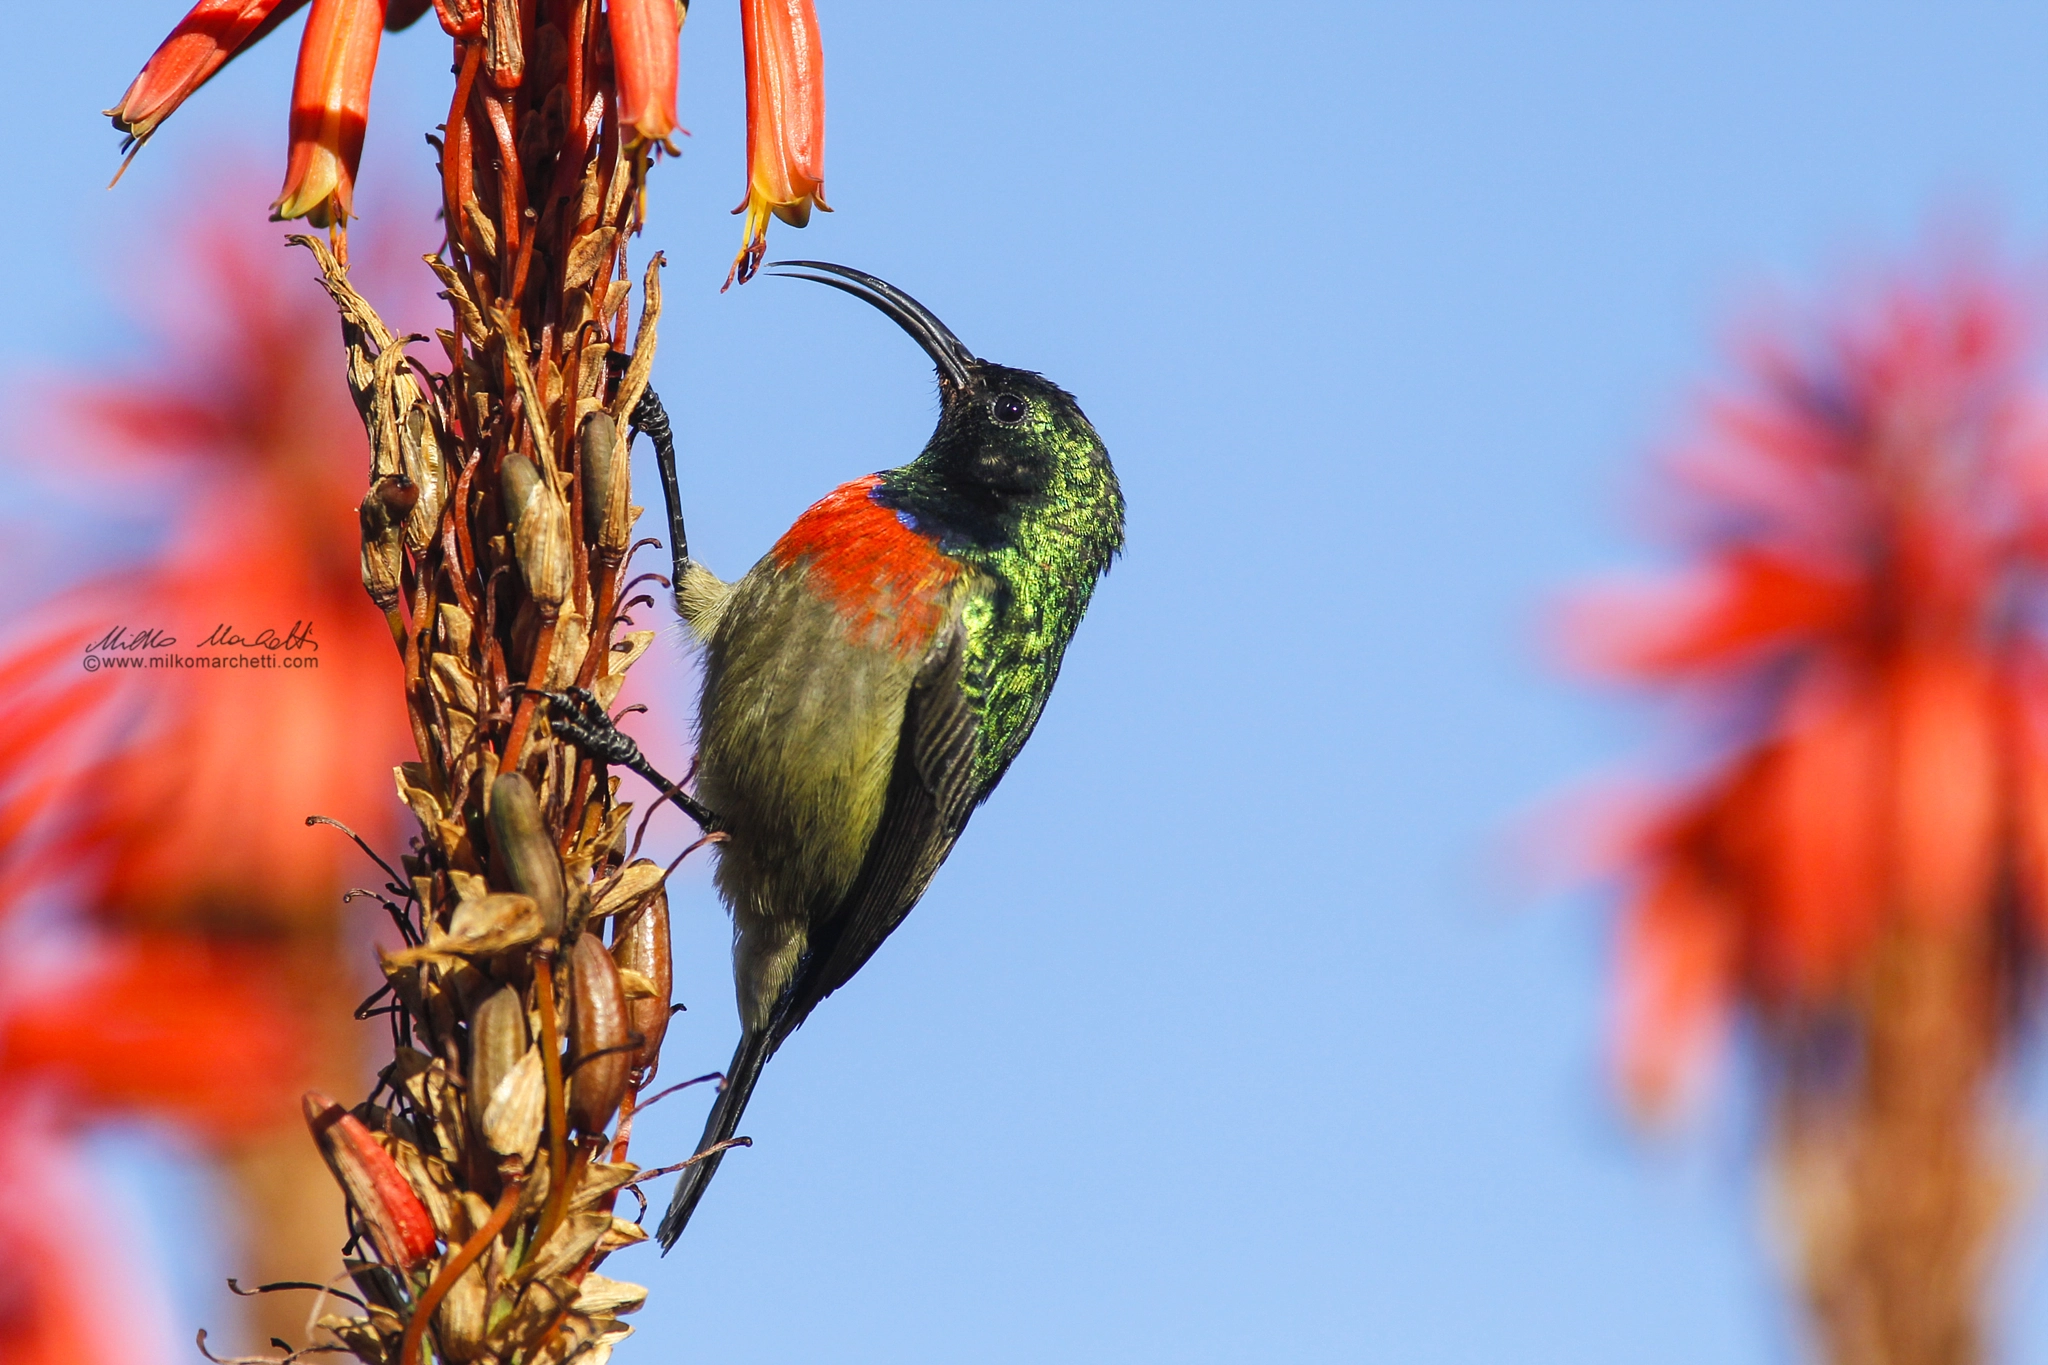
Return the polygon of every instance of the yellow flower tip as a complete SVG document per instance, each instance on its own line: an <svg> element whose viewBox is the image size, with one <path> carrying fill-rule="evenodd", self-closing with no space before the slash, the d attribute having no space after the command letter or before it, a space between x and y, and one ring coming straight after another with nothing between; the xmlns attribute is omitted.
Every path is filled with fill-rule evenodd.
<svg viewBox="0 0 2048 1365"><path fill-rule="evenodd" d="M345 224L352 213L352 176L334 150L315 142L295 142L285 185L272 207L271 219L280 222L304 217L313 226L326 228L337 223Z"/></svg>
<svg viewBox="0 0 2048 1365"><path fill-rule="evenodd" d="M676 150L669 139L677 129L671 112L654 108L646 111L639 117L623 117L621 122L628 147L636 147L650 143L659 144L672 153Z"/></svg>

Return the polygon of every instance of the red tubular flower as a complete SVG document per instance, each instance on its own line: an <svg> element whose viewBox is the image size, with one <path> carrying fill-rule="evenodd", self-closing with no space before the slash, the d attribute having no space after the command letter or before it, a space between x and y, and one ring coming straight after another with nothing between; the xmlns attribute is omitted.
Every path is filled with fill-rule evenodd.
<svg viewBox="0 0 2048 1365"><path fill-rule="evenodd" d="M664 141L677 129L676 111L680 17L675 0L609 0L607 11L619 92L621 122L630 141Z"/></svg>
<svg viewBox="0 0 2048 1365"><path fill-rule="evenodd" d="M367 124L371 86L389 0L314 0L299 52L290 119L290 154L285 183L271 213L279 221L303 217L316 226L344 223L352 213L353 187Z"/></svg>
<svg viewBox="0 0 2048 1365"><path fill-rule="evenodd" d="M752 278L765 254L767 224L770 214L798 228L807 224L813 207L830 212L823 198L824 89L822 49L812 0L742 0L747 106L749 182L746 200L733 212L746 214L744 244L729 273L727 284Z"/></svg>
<svg viewBox="0 0 2048 1365"><path fill-rule="evenodd" d="M244 47L256 41L300 9L308 0L200 0L156 50L114 108L104 111L127 137L124 147L145 141L162 121Z"/></svg>

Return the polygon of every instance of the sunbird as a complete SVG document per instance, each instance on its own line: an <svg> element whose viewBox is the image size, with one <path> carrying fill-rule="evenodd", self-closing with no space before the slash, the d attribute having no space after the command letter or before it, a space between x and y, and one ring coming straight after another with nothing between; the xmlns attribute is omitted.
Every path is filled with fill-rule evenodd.
<svg viewBox="0 0 2048 1365"><path fill-rule="evenodd" d="M936 367L942 408L934 434L911 462L843 484L808 509L742 579L727 584L688 556L667 418L649 392L631 420L654 441L669 509L676 607L703 650L694 801L660 775L587 697L557 698L556 730L587 751L640 772L720 834L715 885L734 918L734 975L742 1034L698 1146L657 1231L664 1251L675 1244L715 1173L767 1061L825 997L849 981L915 905L979 805L992 793L1038 722L1096 583L1123 548L1124 500L1104 444L1072 396L1038 374L979 360L928 310L898 288L858 270L823 262L787 261L769 268L844 291L876 307L916 340Z"/></svg>

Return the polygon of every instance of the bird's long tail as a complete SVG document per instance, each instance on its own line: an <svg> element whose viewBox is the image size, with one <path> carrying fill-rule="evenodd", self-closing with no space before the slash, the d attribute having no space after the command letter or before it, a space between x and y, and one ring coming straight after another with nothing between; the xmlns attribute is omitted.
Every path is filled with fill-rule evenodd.
<svg viewBox="0 0 2048 1365"><path fill-rule="evenodd" d="M753 1090L772 1049L769 1032L745 1032L729 1066L724 1084L706 1122L697 1150L700 1154L734 1137ZM718 1168L725 1152L717 1151L685 1169L657 1231L657 1237L665 1254L677 1241Z"/></svg>

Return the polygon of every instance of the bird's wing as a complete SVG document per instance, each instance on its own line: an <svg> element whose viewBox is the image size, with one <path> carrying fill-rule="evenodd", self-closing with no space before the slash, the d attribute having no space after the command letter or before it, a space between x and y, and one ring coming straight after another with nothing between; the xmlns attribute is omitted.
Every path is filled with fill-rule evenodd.
<svg viewBox="0 0 2048 1365"><path fill-rule="evenodd" d="M911 686L883 810L860 871L844 899L812 927L807 950L775 1013L771 1047L779 1046L819 1002L853 976L908 913L955 842L976 802L971 777L978 725L977 715L961 683L968 648L958 613L931 649Z"/></svg>

